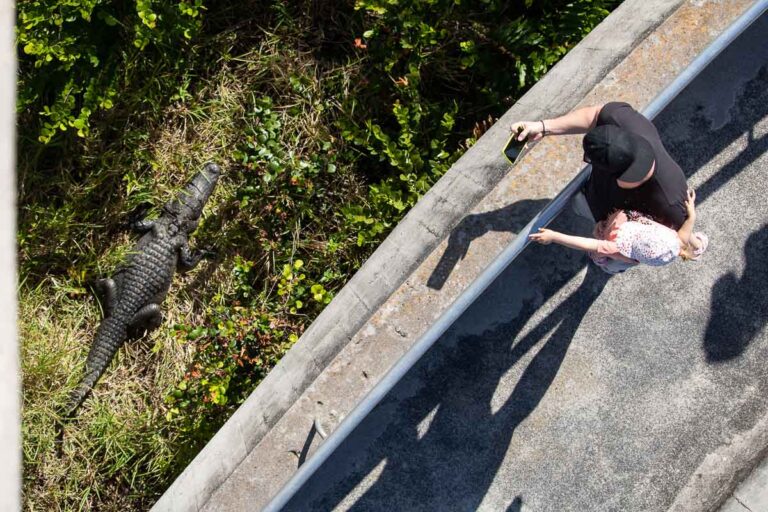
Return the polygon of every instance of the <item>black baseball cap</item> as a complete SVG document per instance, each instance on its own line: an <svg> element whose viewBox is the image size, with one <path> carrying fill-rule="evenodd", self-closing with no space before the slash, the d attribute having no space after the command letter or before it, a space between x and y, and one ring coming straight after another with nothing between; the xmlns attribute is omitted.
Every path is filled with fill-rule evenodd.
<svg viewBox="0 0 768 512"><path fill-rule="evenodd" d="M583 146L585 154L591 163L607 170L618 179L630 183L637 183L642 181L651 169L655 159L654 151L650 143L642 137L633 133L613 125L601 125L588 132L583 139Z"/></svg>

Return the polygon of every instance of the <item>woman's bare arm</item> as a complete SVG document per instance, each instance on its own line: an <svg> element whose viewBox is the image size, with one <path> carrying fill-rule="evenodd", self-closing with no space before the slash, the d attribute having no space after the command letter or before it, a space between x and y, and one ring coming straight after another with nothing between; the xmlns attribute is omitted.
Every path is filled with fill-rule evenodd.
<svg viewBox="0 0 768 512"><path fill-rule="evenodd" d="M538 233L529 235L530 239L539 243L546 245L553 242L574 249L585 251L598 251L599 241L593 238L589 238L563 234L559 232L543 228L540 228Z"/></svg>

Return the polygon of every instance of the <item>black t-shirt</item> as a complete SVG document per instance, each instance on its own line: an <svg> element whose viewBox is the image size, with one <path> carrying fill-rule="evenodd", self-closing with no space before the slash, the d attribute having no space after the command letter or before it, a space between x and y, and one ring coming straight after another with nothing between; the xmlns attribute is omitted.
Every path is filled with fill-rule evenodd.
<svg viewBox="0 0 768 512"><path fill-rule="evenodd" d="M592 173L585 187L585 194L592 213L596 221L604 220L614 209L629 209L648 214L655 220L676 230L680 228L687 216L685 205L687 186L686 179L680 167L665 150L655 126L647 119L625 102L612 102L603 106L597 120L597 126L611 124L641 136L652 145L655 156L655 170L650 180L633 189L623 189L616 184L617 175L597 165L593 165Z"/></svg>

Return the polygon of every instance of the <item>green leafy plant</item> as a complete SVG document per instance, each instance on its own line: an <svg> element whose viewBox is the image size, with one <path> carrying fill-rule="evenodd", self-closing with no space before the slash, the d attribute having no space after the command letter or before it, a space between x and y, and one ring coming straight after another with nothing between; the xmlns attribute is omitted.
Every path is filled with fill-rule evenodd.
<svg viewBox="0 0 768 512"><path fill-rule="evenodd" d="M495 111L517 97L534 83L601 19L616 2L611 0L539 1L528 0L515 2L484 0L481 10L475 3L458 0L356 0L355 9L364 13L363 43L356 45L367 53L367 66L359 97L355 95L346 111L358 113L356 106L367 97L374 104L366 111L377 118L360 119L353 115L339 121L344 139L360 148L377 163L379 181L369 185L368 202L348 205L344 210L347 221L358 229L357 244L374 245L457 159L472 139L459 137L457 126L469 133L465 108L469 105L486 105ZM447 101L442 91L474 91ZM389 98L391 117L384 117L383 97Z"/></svg>
<svg viewBox="0 0 768 512"><path fill-rule="evenodd" d="M154 48L153 56L172 57L174 47L183 47L200 28L200 13L204 8L201 0L177 3L148 0L136 0L132 3L107 0L32 0L18 3L17 44L21 50L18 110L32 119L37 118L38 138L43 143L51 142L58 133L72 130L81 138L89 134L92 116L113 108L120 92L131 85L127 81L141 77L142 57L146 58L150 46ZM137 67L138 73L125 72Z"/></svg>

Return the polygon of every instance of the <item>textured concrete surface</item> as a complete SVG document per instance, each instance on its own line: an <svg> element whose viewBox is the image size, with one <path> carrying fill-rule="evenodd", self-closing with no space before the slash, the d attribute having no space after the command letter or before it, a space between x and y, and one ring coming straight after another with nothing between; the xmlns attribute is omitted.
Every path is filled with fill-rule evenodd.
<svg viewBox="0 0 768 512"><path fill-rule="evenodd" d="M532 150L523 162L511 170L498 185L451 233L369 320L291 407L249 452L240 465L204 506L204 510L257 510L287 479L302 459L310 456L319 441L313 430L313 421L317 420L325 431L332 431L339 421L463 290L511 240L517 231L561 189L580 167L580 137L547 138ZM752 3L747 1L714 2L692 1L686 3L643 41L580 102L585 105L620 99L629 100L640 108L647 104L718 34ZM504 301L493 301L484 305L484 309L522 307L527 302L518 296ZM535 283L522 274L515 286L525 289ZM557 279L558 271L551 267L543 280ZM483 325L482 330L493 329L493 322L505 322L504 316ZM503 141L491 131L488 136L498 138L493 154ZM515 118L505 116L500 124L510 124ZM564 307L558 310L562 317L572 313ZM567 307L573 307L578 318L578 309L573 301ZM579 272L569 269L569 280ZM679 42L672 49L670 41ZM476 172L486 171L481 165Z"/></svg>
<svg viewBox="0 0 768 512"><path fill-rule="evenodd" d="M740 484L734 493L720 510L720 512L758 512L768 510L768 459L765 459L752 473L745 481Z"/></svg>
<svg viewBox="0 0 768 512"><path fill-rule="evenodd" d="M671 154L680 162L699 198L699 228L710 234L711 247L701 262L678 263L664 268L639 268L611 278L587 266L585 256L558 246L531 246L367 419L307 485L286 510L657 511L716 511L740 481L762 458L768 445L768 329L768 255L768 216L766 170L768 166L768 19L765 15L655 120ZM768 510L765 504L747 505L747 491L737 490L730 510ZM561 230L584 232L588 227L566 212L556 223ZM765 491L765 471L760 469L747 481L757 501Z"/></svg>
<svg viewBox="0 0 768 512"><path fill-rule="evenodd" d="M198 510L211 494L255 447L340 351L349 344L355 335L370 328L370 318L474 206L491 190L510 169L498 150L508 137L508 126L515 120L556 116L573 108L619 62L681 4L684 0L627 0L578 45L492 127L449 171L409 213L347 285L315 321L291 350L155 505L154 510ZM580 80L572 80L576 73Z"/></svg>

